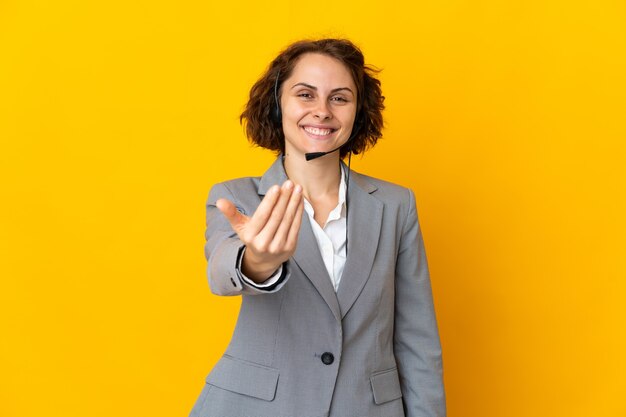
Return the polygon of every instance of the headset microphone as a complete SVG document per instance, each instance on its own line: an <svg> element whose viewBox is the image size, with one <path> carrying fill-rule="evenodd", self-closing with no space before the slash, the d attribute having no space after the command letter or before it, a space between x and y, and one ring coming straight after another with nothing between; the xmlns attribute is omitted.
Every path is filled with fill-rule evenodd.
<svg viewBox="0 0 626 417"><path fill-rule="evenodd" d="M274 122L279 126L282 122L282 114L278 97L278 93L280 76L280 70L278 70L275 80L273 91L275 106L271 111L271 117ZM332 153L340 149L345 144L330 151L324 152L320 152L306 153L305 155L306 161L310 161L318 158L330 153ZM350 142L356 134L360 128L362 123L362 116L360 113L353 127L353 132L347 142Z"/></svg>
<svg viewBox="0 0 626 417"><path fill-rule="evenodd" d="M332 153L340 149L341 147L341 146L327 152L321 152L305 153L305 157L307 161L311 161L312 160L323 156L327 154Z"/></svg>

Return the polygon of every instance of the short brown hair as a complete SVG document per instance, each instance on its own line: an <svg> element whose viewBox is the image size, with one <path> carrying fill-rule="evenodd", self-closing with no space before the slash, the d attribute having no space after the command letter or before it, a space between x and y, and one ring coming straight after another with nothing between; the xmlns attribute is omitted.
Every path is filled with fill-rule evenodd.
<svg viewBox="0 0 626 417"><path fill-rule="evenodd" d="M251 142L261 147L279 152L285 152L284 134L280 123L274 115L278 105L275 96L275 84L280 89L285 79L289 78L299 58L305 53L319 53L336 59L344 64L350 72L357 89L357 108L354 129L358 128L358 132L352 134L353 138L340 149L340 156L343 157L351 151L356 154L364 151L373 146L382 135L383 123L382 111L384 107L380 82L374 75L380 71L370 66L365 65L362 51L347 39L321 39L319 40L301 40L290 45L273 60L266 71L250 90L249 100L240 118L240 122L245 125L246 135Z"/></svg>

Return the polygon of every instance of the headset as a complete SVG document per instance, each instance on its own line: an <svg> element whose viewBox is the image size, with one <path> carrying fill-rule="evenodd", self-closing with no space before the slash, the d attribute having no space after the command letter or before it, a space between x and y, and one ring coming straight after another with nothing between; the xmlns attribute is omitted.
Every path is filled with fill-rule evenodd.
<svg viewBox="0 0 626 417"><path fill-rule="evenodd" d="M327 152L322 152L306 153L305 156L306 160L309 161L333 152L340 149L342 147L348 145L347 148L350 154L354 152L349 144L354 138L365 123L365 117L361 101L360 100L359 110L354 122L351 134L346 143L337 148ZM282 113L278 96L278 88L280 77L280 70L278 70L274 86L274 106L271 112L271 120L278 126L282 126Z"/></svg>

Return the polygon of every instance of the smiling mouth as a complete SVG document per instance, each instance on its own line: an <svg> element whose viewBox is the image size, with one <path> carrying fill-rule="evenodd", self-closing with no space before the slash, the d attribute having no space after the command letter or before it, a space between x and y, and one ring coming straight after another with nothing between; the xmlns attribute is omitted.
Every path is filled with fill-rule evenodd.
<svg viewBox="0 0 626 417"><path fill-rule="evenodd" d="M336 129L324 128L319 128L307 126L302 127L306 132L316 136L327 136L336 131Z"/></svg>

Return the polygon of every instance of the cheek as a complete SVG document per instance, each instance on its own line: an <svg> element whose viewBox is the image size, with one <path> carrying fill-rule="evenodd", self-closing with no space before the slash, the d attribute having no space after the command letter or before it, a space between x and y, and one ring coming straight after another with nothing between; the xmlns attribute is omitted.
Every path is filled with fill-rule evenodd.
<svg viewBox="0 0 626 417"><path fill-rule="evenodd" d="M284 110L285 116L290 120L292 121L301 119L306 113L306 109L302 106L294 105L295 104L290 104L286 106L285 105Z"/></svg>
<svg viewBox="0 0 626 417"><path fill-rule="evenodd" d="M348 126L352 126L356 120L356 116L353 112L349 111L344 114L341 115L341 119L344 125Z"/></svg>

